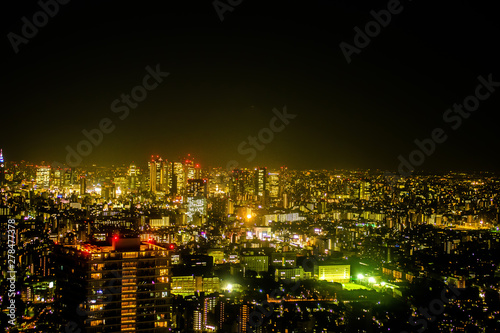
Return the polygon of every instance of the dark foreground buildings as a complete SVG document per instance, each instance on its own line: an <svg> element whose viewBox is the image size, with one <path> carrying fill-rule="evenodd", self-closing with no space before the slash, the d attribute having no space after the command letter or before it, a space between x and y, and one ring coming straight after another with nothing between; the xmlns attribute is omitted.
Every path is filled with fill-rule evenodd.
<svg viewBox="0 0 500 333"><path fill-rule="evenodd" d="M56 308L62 318L67 318L66 332L78 332L78 328L82 328L82 332L168 332L171 320L171 301L169 293L169 252L166 248L146 243L141 243L139 238L125 238L114 236L110 246L82 245L62 245L57 247L56 262L57 291Z"/></svg>

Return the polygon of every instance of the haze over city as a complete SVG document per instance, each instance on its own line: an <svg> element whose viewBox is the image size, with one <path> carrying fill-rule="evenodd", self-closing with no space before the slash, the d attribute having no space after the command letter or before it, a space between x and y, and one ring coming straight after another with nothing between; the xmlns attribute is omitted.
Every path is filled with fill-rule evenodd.
<svg viewBox="0 0 500 333"><path fill-rule="evenodd" d="M227 0L159 2L41 0L6 4L2 14L2 109L0 121L0 231L2 242L0 265L0 323L6 332L195 332L274 332L497 332L500 328L500 194L498 123L500 80L498 39L500 26L493 2L464 0L439 2L402 0L352 1L259 1Z"/></svg>

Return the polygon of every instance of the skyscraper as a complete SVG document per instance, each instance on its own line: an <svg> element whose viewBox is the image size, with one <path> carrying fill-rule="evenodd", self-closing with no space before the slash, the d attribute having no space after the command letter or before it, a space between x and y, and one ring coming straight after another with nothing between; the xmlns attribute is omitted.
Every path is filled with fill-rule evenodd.
<svg viewBox="0 0 500 333"><path fill-rule="evenodd" d="M267 195L267 168L263 167L260 167L255 169L254 178L255 185L254 186L254 195L257 196L257 200L260 202L264 203L266 199Z"/></svg>
<svg viewBox="0 0 500 333"><path fill-rule="evenodd" d="M139 238L128 238L113 236L112 246L98 246L85 244L57 246L57 312L71 323L71 327L79 327L85 332L168 332L171 327L171 314L169 253L168 249L152 244L141 243Z"/></svg>
<svg viewBox="0 0 500 333"><path fill-rule="evenodd" d="M138 181L137 167L136 166L133 162L129 167L128 174L129 180L128 185L130 190L132 190L132 191L137 189Z"/></svg>
<svg viewBox="0 0 500 333"><path fill-rule="evenodd" d="M172 177L170 190L171 194L177 194L184 195L184 194L186 187L187 182L186 181L186 175L184 171L184 167L182 163L178 162L173 162L172 164L172 168L171 175Z"/></svg>
<svg viewBox="0 0 500 333"><path fill-rule="evenodd" d="M50 184L50 166L38 166L36 172L36 182L37 186L45 188L49 188Z"/></svg>
<svg viewBox="0 0 500 333"><path fill-rule="evenodd" d="M150 180L149 185L149 190L154 193L161 191L165 191L167 187L167 163L161 157L157 156L155 160L152 155L152 160L148 163L149 167L149 176Z"/></svg>
<svg viewBox="0 0 500 333"><path fill-rule="evenodd" d="M206 198L208 198L208 188L207 179L188 179L187 184L188 182L187 191L187 195L193 197L198 196L202 196Z"/></svg>

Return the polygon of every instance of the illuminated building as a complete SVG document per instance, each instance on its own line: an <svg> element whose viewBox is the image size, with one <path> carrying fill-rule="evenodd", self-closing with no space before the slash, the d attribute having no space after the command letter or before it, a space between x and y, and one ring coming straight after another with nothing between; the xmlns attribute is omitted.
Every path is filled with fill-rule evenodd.
<svg viewBox="0 0 500 333"><path fill-rule="evenodd" d="M186 180L193 179L197 179L201 178L201 170L199 164L195 164L194 159L189 153L188 156L184 159L183 160L183 166Z"/></svg>
<svg viewBox="0 0 500 333"><path fill-rule="evenodd" d="M141 243L139 238L125 238L113 236L112 246L95 246L87 244L58 246L56 296L57 311L69 322L73 322L88 333L107 332L166 332L171 326L170 283L169 251L165 248L150 244Z"/></svg>
<svg viewBox="0 0 500 333"><path fill-rule="evenodd" d="M172 276L171 289L172 294L186 296L194 295L196 293L204 292L208 294L216 292L220 292L220 281L218 277L210 277L196 276L191 275L187 276Z"/></svg>
<svg viewBox="0 0 500 333"><path fill-rule="evenodd" d="M289 204L288 200L289 198L289 193L291 192L290 188L292 183L291 178L290 172L288 171L287 167L284 166L280 168L279 179L279 196L281 200L282 205L280 205L284 208L288 208Z"/></svg>
<svg viewBox="0 0 500 333"><path fill-rule="evenodd" d="M63 188L64 184L64 180L63 175L64 173L63 169L59 168L55 170L54 170L53 174L52 185L59 188Z"/></svg>
<svg viewBox="0 0 500 333"><path fill-rule="evenodd" d="M305 272L303 268L304 267L278 267L275 271L275 281L277 282L281 280L287 282L302 280L311 278L311 273L309 272Z"/></svg>
<svg viewBox="0 0 500 333"><path fill-rule="evenodd" d="M225 300L221 299L218 304L217 306L218 312L218 324L220 329L222 329L226 320L226 305Z"/></svg>
<svg viewBox="0 0 500 333"><path fill-rule="evenodd" d="M108 180L107 180L103 183L101 193L101 197L108 201L115 198L116 196L116 187L114 183Z"/></svg>
<svg viewBox="0 0 500 333"><path fill-rule="evenodd" d="M167 188L167 163L161 157L157 156L157 158L152 160L148 162L149 170L149 190L153 193L160 191L165 191Z"/></svg>
<svg viewBox="0 0 500 333"><path fill-rule="evenodd" d="M137 189L138 185L138 173L136 165L133 162L129 167L128 173L129 181L128 185L131 190L133 190Z"/></svg>
<svg viewBox="0 0 500 333"><path fill-rule="evenodd" d="M36 183L38 187L47 188L51 187L50 186L50 166L38 166L36 172Z"/></svg>
<svg viewBox="0 0 500 333"><path fill-rule="evenodd" d="M254 191L255 183L252 174L249 170L245 169L235 169L231 171L230 190L230 197L238 201L245 200L254 195L255 189Z"/></svg>
<svg viewBox="0 0 500 333"><path fill-rule="evenodd" d="M275 253L272 253L271 256L272 264L277 267L294 267L296 266L296 262L297 254L294 252L279 252Z"/></svg>
<svg viewBox="0 0 500 333"><path fill-rule="evenodd" d="M66 168L62 170L62 174L63 180L62 178L63 186L69 186L73 185L74 180L76 180L72 177L74 177L73 170L70 168Z"/></svg>
<svg viewBox="0 0 500 333"><path fill-rule="evenodd" d="M365 181L363 181L360 183L359 194L359 199L364 200L369 200L370 198L370 183Z"/></svg>
<svg viewBox="0 0 500 333"><path fill-rule="evenodd" d="M242 304L240 310L240 321L238 333L242 333L247 332L247 327L249 319L249 313L250 309L248 305L244 304Z"/></svg>
<svg viewBox="0 0 500 333"><path fill-rule="evenodd" d="M224 249L214 248L212 249L208 249L207 252L208 256L214 257L213 258L213 260L215 264L223 264L224 262L225 256Z"/></svg>
<svg viewBox="0 0 500 333"><path fill-rule="evenodd" d="M193 328L195 332L202 332L203 313L198 309L194 311L193 316Z"/></svg>
<svg viewBox="0 0 500 333"><path fill-rule="evenodd" d="M319 264L314 266L315 272L315 276L320 280L325 280L331 282L348 283L350 279L350 265L338 264Z"/></svg>
<svg viewBox="0 0 500 333"><path fill-rule="evenodd" d="M159 228L166 227L170 226L169 217L167 216L161 216L163 217L156 219L152 219L152 217L149 221L149 226L152 228Z"/></svg>
<svg viewBox="0 0 500 333"><path fill-rule="evenodd" d="M2 186L4 184L5 180L5 164L3 156L3 152L1 148L0 151L0 186Z"/></svg>
<svg viewBox="0 0 500 333"><path fill-rule="evenodd" d="M207 179L188 179L187 182L187 195L192 197L201 196L208 198L208 188Z"/></svg>
<svg viewBox="0 0 500 333"><path fill-rule="evenodd" d="M172 194L178 194L183 195L186 187L186 179L183 164L179 162L172 162L171 167L171 175L172 181L171 179L170 192Z"/></svg>
<svg viewBox="0 0 500 333"><path fill-rule="evenodd" d="M269 259L267 255L254 254L253 252L249 252L251 253L246 253L242 255L240 260L244 267L246 272L250 270L258 273L263 272L267 272L268 270L268 261Z"/></svg>
<svg viewBox="0 0 500 333"><path fill-rule="evenodd" d="M197 216L201 218L206 216L207 212L207 202L206 198L197 196L199 197L188 197L187 202L187 214L186 212L188 224L189 223L193 223L195 216Z"/></svg>
<svg viewBox="0 0 500 333"><path fill-rule="evenodd" d="M280 177L279 173L275 172L272 172L268 173L268 178L269 196L272 200L276 200L279 199L280 186L279 181Z"/></svg>
<svg viewBox="0 0 500 333"><path fill-rule="evenodd" d="M203 329L215 329L216 325L215 316L215 312L218 299L217 297L205 297L203 301ZM211 321L210 319L210 314L213 314L212 319Z"/></svg>
<svg viewBox="0 0 500 333"><path fill-rule="evenodd" d="M267 189L267 168L263 167L265 168L256 168L255 171L254 175L255 179L254 178L255 183L254 188L254 195L258 196L260 200L260 198L265 198Z"/></svg>

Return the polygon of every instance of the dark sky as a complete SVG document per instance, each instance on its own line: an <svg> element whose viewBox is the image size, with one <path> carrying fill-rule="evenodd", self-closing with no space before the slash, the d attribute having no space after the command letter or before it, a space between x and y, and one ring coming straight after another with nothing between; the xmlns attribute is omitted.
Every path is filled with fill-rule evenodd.
<svg viewBox="0 0 500 333"><path fill-rule="evenodd" d="M72 1L59 7L59 12L15 53L8 38L10 31L22 36L23 15L31 22L41 6L34 1L18 1L14 4L5 4L2 13L2 86L2 105L0 141L6 160L65 161L67 145L75 148L84 137L81 131L97 128L102 118L110 118L115 126L82 162L103 164L145 162L152 153L172 160L191 152L203 166L225 166L229 160L236 160L243 166L287 166L300 169L327 168L397 169L399 154L407 157L416 147L413 140L429 138L433 129L442 127L448 136L418 169L425 170L497 170L500 87L454 131L442 118L445 111L474 92L480 75L486 77L491 73L494 81L500 81L500 19L492 1L480 0L428 1L401 1L402 13L392 15L391 20L348 65L339 45L342 41L353 45L356 25L362 29L373 19L369 11L386 9L390 1L323 0L299 1L243 1L220 20L212 1ZM143 82L147 66L157 66L171 74L122 120L111 109L110 103ZM298 115L249 162L238 151L238 145L270 124L274 108L281 110L286 105L288 113Z"/></svg>

